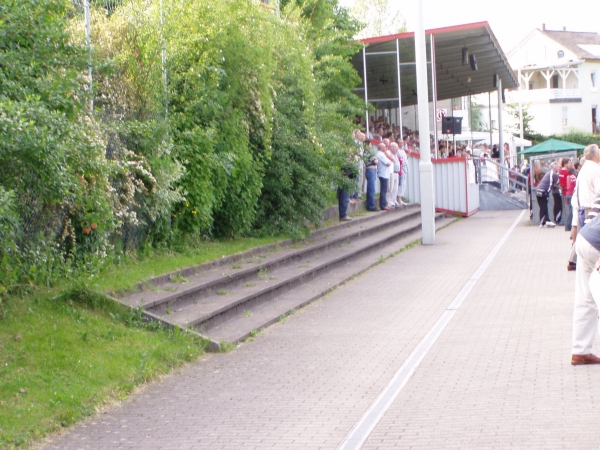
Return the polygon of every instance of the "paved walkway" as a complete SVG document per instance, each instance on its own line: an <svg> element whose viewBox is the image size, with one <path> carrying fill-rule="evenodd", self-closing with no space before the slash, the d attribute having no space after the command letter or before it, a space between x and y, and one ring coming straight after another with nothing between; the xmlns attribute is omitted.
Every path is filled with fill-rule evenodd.
<svg viewBox="0 0 600 450"><path fill-rule="evenodd" d="M600 367L570 366L571 322L574 272L567 272L568 235L562 228L542 229L533 226L524 214L510 234L506 234L520 215L521 211L479 212L438 232L435 246L417 246L376 267L230 353L209 355L135 394L129 401L49 441L44 449L217 449L222 448L335 449L348 440L350 431L368 411L410 355L462 291L467 296L451 318L414 373L369 434L365 435L364 449L391 448L578 448L600 448ZM487 258L496 247L493 259Z"/></svg>

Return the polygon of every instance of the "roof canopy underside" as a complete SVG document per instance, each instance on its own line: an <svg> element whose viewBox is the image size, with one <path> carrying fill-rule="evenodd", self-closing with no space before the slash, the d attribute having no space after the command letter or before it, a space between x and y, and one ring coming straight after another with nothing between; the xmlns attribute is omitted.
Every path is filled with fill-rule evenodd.
<svg viewBox="0 0 600 450"><path fill-rule="evenodd" d="M494 75L498 76L502 83L502 88L517 88L517 78L495 38L487 22L476 23L426 31L429 100L432 101L431 50L431 35L434 41L437 90L437 99L441 100L478 94L496 90L494 86ZM365 46L367 87L368 101L380 108L391 108L398 107L398 78L396 49L399 48L401 96L402 106L417 104L417 96L414 33L403 33L394 35L365 39L361 41ZM363 80L363 84L357 90L358 96L364 96L364 75L363 52L354 55L353 64ZM478 70L473 70L470 63L463 64L463 48L467 51L470 59L474 55Z"/></svg>

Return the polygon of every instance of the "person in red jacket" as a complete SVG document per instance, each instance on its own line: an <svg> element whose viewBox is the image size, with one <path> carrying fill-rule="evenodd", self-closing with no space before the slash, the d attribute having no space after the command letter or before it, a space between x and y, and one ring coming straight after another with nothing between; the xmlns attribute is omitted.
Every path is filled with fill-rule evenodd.
<svg viewBox="0 0 600 450"><path fill-rule="evenodd" d="M567 210L569 206L566 202L565 190L566 188L568 173L569 168L572 167L572 162L567 158L562 158L561 163L561 168L558 175L558 184L560 188L560 192L559 189L553 190L555 203L554 206L554 216L557 223L562 221L562 212ZM560 218L556 216L558 214Z"/></svg>

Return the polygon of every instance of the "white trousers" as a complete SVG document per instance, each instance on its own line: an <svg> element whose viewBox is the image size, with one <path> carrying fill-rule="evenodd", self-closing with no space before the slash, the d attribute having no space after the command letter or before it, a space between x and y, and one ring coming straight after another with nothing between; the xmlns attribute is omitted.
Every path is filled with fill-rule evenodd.
<svg viewBox="0 0 600 450"><path fill-rule="evenodd" d="M590 279L592 272L596 272L594 266L600 255L600 251L596 250L580 233L577 237L575 244L577 256L577 262L575 280L575 294L574 303L573 326L572 354L583 355L592 353L592 346L598 327L598 311L597 300L600 300L600 292L595 288L593 293L590 287ZM594 274L595 277L600 274Z"/></svg>
<svg viewBox="0 0 600 450"><path fill-rule="evenodd" d="M398 197L402 198L403 197L404 197L406 191L407 175L403 173L403 175L399 176L399 180Z"/></svg>
<svg viewBox="0 0 600 450"><path fill-rule="evenodd" d="M389 181L390 186L389 190L390 196L392 198L388 198L388 204L393 205L397 203L397 199L399 184L399 177L398 173L392 173L390 177L390 183Z"/></svg>

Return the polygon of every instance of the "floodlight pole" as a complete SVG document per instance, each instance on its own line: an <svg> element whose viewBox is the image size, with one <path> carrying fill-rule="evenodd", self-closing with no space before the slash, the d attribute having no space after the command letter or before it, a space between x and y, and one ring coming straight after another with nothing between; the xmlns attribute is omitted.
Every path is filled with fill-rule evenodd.
<svg viewBox="0 0 600 450"><path fill-rule="evenodd" d="M433 166L431 161L430 144L429 109L428 89L427 64L423 10L423 0L418 0L417 28L414 35L415 41L415 57L416 65L420 144L420 161L419 166L420 180L422 234L422 245L432 245L435 241L435 220Z"/></svg>

